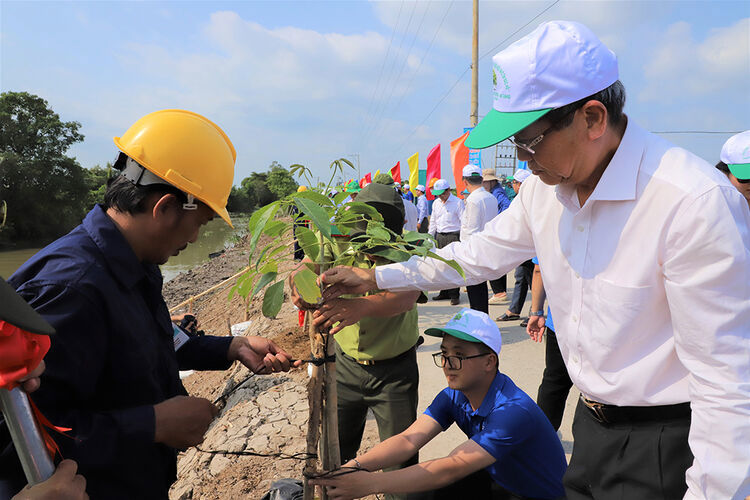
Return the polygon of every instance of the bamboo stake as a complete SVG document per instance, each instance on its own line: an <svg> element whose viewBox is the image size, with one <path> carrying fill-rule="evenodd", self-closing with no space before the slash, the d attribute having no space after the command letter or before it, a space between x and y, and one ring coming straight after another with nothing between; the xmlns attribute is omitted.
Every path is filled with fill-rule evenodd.
<svg viewBox="0 0 750 500"><path fill-rule="evenodd" d="M309 415L307 439L307 448L306 450L309 455L314 455L318 453L318 448L322 416L322 407L323 385L324 379L322 371L324 367L313 365L311 378L308 384ZM314 500L314 488L308 484L306 475L315 473L318 471L316 458L307 458L305 463L304 472L304 500ZM322 344L317 340L318 335L312 323L312 314L308 311L305 316L305 325L310 337L311 352L315 357L319 356L321 350L317 348Z"/></svg>

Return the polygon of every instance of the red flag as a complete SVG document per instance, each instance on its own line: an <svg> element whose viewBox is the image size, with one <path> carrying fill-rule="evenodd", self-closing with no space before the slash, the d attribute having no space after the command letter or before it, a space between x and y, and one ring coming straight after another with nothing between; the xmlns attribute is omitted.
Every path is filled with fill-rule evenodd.
<svg viewBox="0 0 750 500"><path fill-rule="evenodd" d="M367 173L360 181L360 187L363 188L367 185L372 183L371 174L372 173Z"/></svg>
<svg viewBox="0 0 750 500"><path fill-rule="evenodd" d="M437 144L430 152L427 157L426 183L429 186L432 179L441 179L441 151L440 144ZM432 191L428 186L426 195L428 200L434 200L435 196L432 193Z"/></svg>
<svg viewBox="0 0 750 500"><path fill-rule="evenodd" d="M462 177L463 167L469 163L469 149L464 144L465 141L469 134L469 130L466 133L451 142L451 159L452 167L457 193L460 198L464 198L462 192L466 187Z"/></svg>
<svg viewBox="0 0 750 500"><path fill-rule="evenodd" d="M390 171L392 177L394 181L400 183L401 181L401 173L400 160Z"/></svg>

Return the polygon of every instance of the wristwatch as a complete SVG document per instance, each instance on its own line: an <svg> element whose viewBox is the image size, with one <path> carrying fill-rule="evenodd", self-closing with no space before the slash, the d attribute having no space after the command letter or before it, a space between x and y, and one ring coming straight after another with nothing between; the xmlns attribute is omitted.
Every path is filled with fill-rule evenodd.
<svg viewBox="0 0 750 500"><path fill-rule="evenodd" d="M530 311L529 314L529 316L544 316L544 311Z"/></svg>

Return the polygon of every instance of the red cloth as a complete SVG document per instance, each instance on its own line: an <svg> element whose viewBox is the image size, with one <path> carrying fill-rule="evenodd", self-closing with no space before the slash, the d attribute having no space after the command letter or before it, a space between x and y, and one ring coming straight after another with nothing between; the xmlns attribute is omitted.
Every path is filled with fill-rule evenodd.
<svg viewBox="0 0 750 500"><path fill-rule="evenodd" d="M436 198L432 193L430 182L433 179L441 179L441 151L440 144L437 144L430 152L427 157L427 165L426 176L427 190L426 195L428 200L433 200Z"/></svg>
<svg viewBox="0 0 750 500"><path fill-rule="evenodd" d="M451 142L451 160L453 173L457 191L459 197L464 198L462 192L466 187L463 181L463 167L469 163L469 149L463 144L470 133L468 131L460 137Z"/></svg>
<svg viewBox="0 0 750 500"><path fill-rule="evenodd" d="M11 390L18 385L17 381L26 376L37 367L50 348L50 340L49 336L30 333L4 321L0 321L0 388Z"/></svg>
<svg viewBox="0 0 750 500"><path fill-rule="evenodd" d="M363 188L367 185L372 183L371 174L372 173L367 173L360 181L360 187Z"/></svg>
<svg viewBox="0 0 750 500"><path fill-rule="evenodd" d="M390 171L392 177L394 181L400 183L401 181L401 171L400 160Z"/></svg>

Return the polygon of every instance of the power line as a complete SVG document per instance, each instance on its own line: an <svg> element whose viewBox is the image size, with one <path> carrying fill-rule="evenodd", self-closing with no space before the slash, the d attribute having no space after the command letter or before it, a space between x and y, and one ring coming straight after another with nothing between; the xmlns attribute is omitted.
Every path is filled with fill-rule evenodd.
<svg viewBox="0 0 750 500"><path fill-rule="evenodd" d="M396 22L394 25L388 47L382 64L380 70L376 85L374 89L363 122L369 118L372 105L375 101L375 96L379 88L384 69L387 61L400 18L403 7L405 0L402 0ZM363 126L362 135L364 138L364 128Z"/></svg>
<svg viewBox="0 0 750 500"><path fill-rule="evenodd" d="M519 28L499 43L494 47L485 53L479 58L480 60L484 58L488 55L495 52L496 50L537 19L557 4L561 0L555 0L548 6L540 12L525 24Z"/></svg>
<svg viewBox="0 0 750 500"><path fill-rule="evenodd" d="M450 94L467 72L471 69L471 65L463 71L463 72L443 96L439 100L424 119L418 124L399 147L396 151L396 153L400 152L409 140L434 112ZM482 56L479 59L483 58L494 51L549 10L561 0L554 0L553 2L527 22Z"/></svg>
<svg viewBox="0 0 750 500"><path fill-rule="evenodd" d="M412 50L421 30L432 0L430 0L426 5L419 24L406 55L403 60L400 71L394 80L390 93L383 106L383 113L387 110L389 102L393 96L395 90L398 85L407 63ZM372 131L367 137L367 142L365 143L365 147L371 142L376 140L382 133L382 127L380 127L380 121L378 121L375 128Z"/></svg>
<svg viewBox="0 0 750 500"><path fill-rule="evenodd" d="M370 123L371 127L365 129L365 133L363 133L363 141L367 141L367 139L375 130L379 124L386 104L385 102L381 103L377 102L374 114L376 117L373 122ZM414 2L412 10L401 40L397 53L400 53L404 43L408 35L408 33L414 14L416 10L417 2ZM389 74L383 88L383 97L385 93L391 79ZM394 58L391 75L395 74L398 59Z"/></svg>

